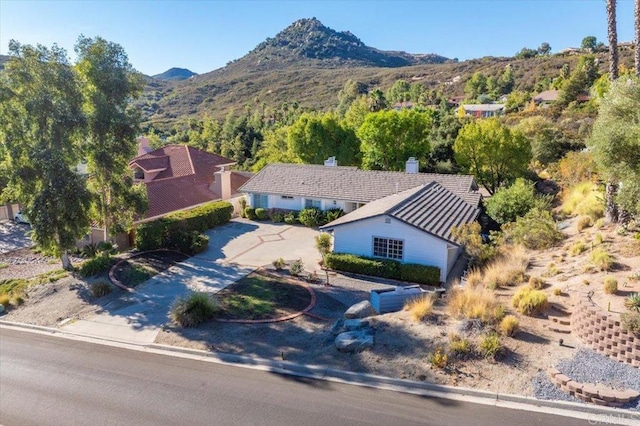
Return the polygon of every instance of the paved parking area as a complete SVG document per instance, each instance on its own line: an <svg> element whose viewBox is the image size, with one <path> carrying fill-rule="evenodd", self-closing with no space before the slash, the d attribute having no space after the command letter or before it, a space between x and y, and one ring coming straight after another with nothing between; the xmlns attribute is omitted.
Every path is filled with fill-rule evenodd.
<svg viewBox="0 0 640 426"><path fill-rule="evenodd" d="M25 234L30 230L30 226L25 224L17 224L12 221L2 221L0 224L0 254L7 253L7 252L33 245L32 240Z"/></svg>
<svg viewBox="0 0 640 426"><path fill-rule="evenodd" d="M308 228L283 224L263 223L237 219L224 226L208 231L210 242L206 251L174 266L136 287L133 293L126 295L104 307L102 311L90 317L65 324L64 329L71 332L139 343L152 343L164 324L170 321L169 310L175 299L191 291L216 293L261 266L269 264L280 256L286 260L302 259L308 272L319 268L320 255L315 248L314 238L318 231Z"/></svg>

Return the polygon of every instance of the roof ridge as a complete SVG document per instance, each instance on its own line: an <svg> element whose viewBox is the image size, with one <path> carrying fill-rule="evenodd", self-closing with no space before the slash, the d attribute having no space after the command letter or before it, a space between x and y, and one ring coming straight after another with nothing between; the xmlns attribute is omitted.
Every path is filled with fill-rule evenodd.
<svg viewBox="0 0 640 426"><path fill-rule="evenodd" d="M190 165L192 174L194 175L196 174L195 170L191 156L190 147L187 145L185 144L183 145L187 153L187 157Z"/></svg>
<svg viewBox="0 0 640 426"><path fill-rule="evenodd" d="M405 191L403 192L415 191L406 197L402 198L399 202L385 211L384 214L392 214L392 210L398 210L413 201L422 194L425 190L430 189L434 185L442 186L435 181L431 181L429 182L418 186ZM401 194L402 193L398 193L388 196L388 197ZM384 197L380 199L387 198Z"/></svg>

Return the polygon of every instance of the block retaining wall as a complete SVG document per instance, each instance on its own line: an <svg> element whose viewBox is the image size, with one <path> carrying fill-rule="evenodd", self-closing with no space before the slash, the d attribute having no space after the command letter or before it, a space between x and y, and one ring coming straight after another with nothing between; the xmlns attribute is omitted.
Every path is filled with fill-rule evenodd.
<svg viewBox="0 0 640 426"><path fill-rule="evenodd" d="M610 315L588 300L583 298L574 309L571 320L571 325L573 334L593 349L613 359L630 364L635 367L640 367L640 336L622 329L619 317Z"/></svg>
<svg viewBox="0 0 640 426"><path fill-rule="evenodd" d="M552 382L565 392L583 401L603 406L617 407L621 407L626 404L633 401L639 397L640 393L632 389L620 390L616 390L601 384L592 384L576 382L555 368L551 368L546 371Z"/></svg>

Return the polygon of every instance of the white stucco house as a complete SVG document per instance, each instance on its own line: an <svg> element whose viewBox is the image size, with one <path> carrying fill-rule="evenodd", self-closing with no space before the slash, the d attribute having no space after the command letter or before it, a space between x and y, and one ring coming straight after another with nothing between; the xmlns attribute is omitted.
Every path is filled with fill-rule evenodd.
<svg viewBox="0 0 640 426"><path fill-rule="evenodd" d="M451 237L451 227L477 220L481 196L473 176L462 175L419 173L417 160L410 158L407 162L405 172L396 172L361 170L355 167L339 167L331 157L324 165L280 164L269 164L242 186L239 191L247 194L248 205L257 208L297 210L314 207L324 210L340 208L348 214L320 228L333 234L333 251L337 253L349 253L368 257L392 259L405 263L416 263L440 268L442 281L446 281L448 274L461 252L461 248Z"/></svg>

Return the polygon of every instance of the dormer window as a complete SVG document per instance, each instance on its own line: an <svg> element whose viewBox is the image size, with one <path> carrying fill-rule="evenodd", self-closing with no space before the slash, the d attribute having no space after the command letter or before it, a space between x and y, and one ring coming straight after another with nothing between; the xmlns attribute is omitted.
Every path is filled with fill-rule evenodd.
<svg viewBox="0 0 640 426"><path fill-rule="evenodd" d="M144 180L145 174L144 176L144 172L140 167L136 167L134 171L134 178L138 180Z"/></svg>

